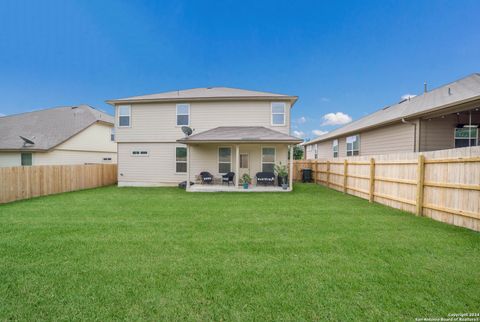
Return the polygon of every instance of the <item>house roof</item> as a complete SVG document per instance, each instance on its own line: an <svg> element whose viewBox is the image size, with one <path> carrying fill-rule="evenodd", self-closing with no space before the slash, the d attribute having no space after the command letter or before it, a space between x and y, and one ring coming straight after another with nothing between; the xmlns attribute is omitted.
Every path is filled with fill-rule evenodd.
<svg viewBox="0 0 480 322"><path fill-rule="evenodd" d="M60 107L19 114L0 117L0 150L34 150L43 151L48 150L62 143L91 125L96 122L102 122L114 125L114 118L110 115L95 109L87 105ZM22 136L34 142L34 144L27 144L19 137Z"/></svg>
<svg viewBox="0 0 480 322"><path fill-rule="evenodd" d="M282 94L278 94L267 92L254 91L242 89L225 87L208 87L206 88L197 88L173 91L147 95L108 100L107 103L112 104L130 103L139 102L173 101L191 101L195 100L199 101L204 100L226 100L230 99L241 100L256 100L260 99L281 100L285 100L292 101L292 105L299 97Z"/></svg>
<svg viewBox="0 0 480 322"><path fill-rule="evenodd" d="M480 73L475 73L466 77L422 94L377 111L344 126L334 130L304 144L306 145L349 134L369 128L377 127L379 126L409 118L416 117L458 104L480 99Z"/></svg>
<svg viewBox="0 0 480 322"><path fill-rule="evenodd" d="M259 142L282 143L292 143L296 144L302 142L302 140L297 138L274 130L259 126L251 126L243 127L237 126L235 127L219 127L196 134L184 138L176 141L182 143L202 143L225 142Z"/></svg>

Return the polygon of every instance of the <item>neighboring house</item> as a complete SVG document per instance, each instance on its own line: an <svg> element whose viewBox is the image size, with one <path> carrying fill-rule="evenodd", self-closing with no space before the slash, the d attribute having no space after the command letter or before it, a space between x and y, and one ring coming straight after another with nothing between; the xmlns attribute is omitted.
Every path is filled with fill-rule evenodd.
<svg viewBox="0 0 480 322"><path fill-rule="evenodd" d="M275 164L287 165L288 148L302 141L290 135L290 111L298 97L285 95L221 87L191 89L106 101L115 106L119 173L118 181L120 186L148 186L175 185L189 178L193 181L202 171L208 171L217 178L231 171L236 173L235 180L238 185L238 177L248 172L253 178L258 171L272 172ZM188 126L193 129L193 134L187 138L182 131L182 126Z"/></svg>
<svg viewBox="0 0 480 322"><path fill-rule="evenodd" d="M304 143L306 159L320 159L361 155L373 155L403 152L419 152L472 146L479 145L478 128L480 121L480 74L473 74L467 77L433 90L384 108L380 110L308 142Z"/></svg>
<svg viewBox="0 0 480 322"><path fill-rule="evenodd" d="M0 117L0 167L40 165L81 164L90 163L116 163L116 144L114 140L114 117L86 105L69 107L60 107L13 115Z"/></svg>

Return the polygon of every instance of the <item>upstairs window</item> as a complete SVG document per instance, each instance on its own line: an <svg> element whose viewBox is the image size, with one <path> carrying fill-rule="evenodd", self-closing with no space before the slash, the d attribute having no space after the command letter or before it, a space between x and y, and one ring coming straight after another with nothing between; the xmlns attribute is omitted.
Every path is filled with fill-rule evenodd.
<svg viewBox="0 0 480 322"><path fill-rule="evenodd" d="M285 125L285 111L286 107L285 103L278 102L274 102L271 106L271 111L272 113L271 117L271 121L272 125L282 126Z"/></svg>
<svg viewBox="0 0 480 322"><path fill-rule="evenodd" d="M359 154L359 135L355 135L346 138L347 153L345 154L348 156L358 156Z"/></svg>
<svg viewBox="0 0 480 322"><path fill-rule="evenodd" d="M471 125L473 126L468 126L460 128L455 128L455 148L474 146L478 145L478 125Z"/></svg>
<svg viewBox="0 0 480 322"><path fill-rule="evenodd" d="M131 123L131 106L129 105L119 105L118 108L118 126L121 127L130 127Z"/></svg>
<svg viewBox="0 0 480 322"><path fill-rule="evenodd" d="M185 147L176 147L176 173L186 173L187 171L187 148Z"/></svg>
<svg viewBox="0 0 480 322"><path fill-rule="evenodd" d="M110 139L113 143L115 140L115 129L113 126L111 129Z"/></svg>
<svg viewBox="0 0 480 322"><path fill-rule="evenodd" d="M190 109L190 105L188 104L177 104L176 107L176 125L179 126L189 126L190 124L189 119Z"/></svg>
<svg viewBox="0 0 480 322"><path fill-rule="evenodd" d="M333 151L333 157L336 158L338 157L339 148L339 144L338 139L335 139L334 138L332 147Z"/></svg>
<svg viewBox="0 0 480 322"><path fill-rule="evenodd" d="M32 153L21 153L21 165L24 166L32 166Z"/></svg>
<svg viewBox="0 0 480 322"><path fill-rule="evenodd" d="M318 146L316 143L314 146L314 158L317 159L318 159Z"/></svg>
<svg viewBox="0 0 480 322"><path fill-rule="evenodd" d="M274 172L275 158L275 148L271 147L265 147L263 148L262 149L262 172Z"/></svg>

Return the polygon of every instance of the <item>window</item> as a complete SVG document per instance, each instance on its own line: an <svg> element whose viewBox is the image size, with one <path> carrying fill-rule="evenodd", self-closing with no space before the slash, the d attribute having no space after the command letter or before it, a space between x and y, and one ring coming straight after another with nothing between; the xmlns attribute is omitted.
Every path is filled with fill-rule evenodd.
<svg viewBox="0 0 480 322"><path fill-rule="evenodd" d="M478 145L478 127L477 125L473 125L470 127L468 126L460 128L455 128L455 148L474 146Z"/></svg>
<svg viewBox="0 0 480 322"><path fill-rule="evenodd" d="M176 173L186 173L187 171L187 148L185 147L176 147Z"/></svg>
<svg viewBox="0 0 480 322"><path fill-rule="evenodd" d="M112 160L112 158L110 157L104 157L103 160L104 162L108 162Z"/></svg>
<svg viewBox="0 0 480 322"><path fill-rule="evenodd" d="M149 152L146 150L133 150L131 153L132 156L138 157L145 156L143 157L148 156L149 156Z"/></svg>
<svg viewBox="0 0 480 322"><path fill-rule="evenodd" d="M316 143L314 146L314 158L317 159L318 159L318 146Z"/></svg>
<svg viewBox="0 0 480 322"><path fill-rule="evenodd" d="M118 108L118 118L119 116L118 122L118 126L121 127L130 127L131 109L132 108L128 105L119 105Z"/></svg>
<svg viewBox="0 0 480 322"><path fill-rule="evenodd" d="M218 151L219 151L219 168L218 172L222 174L227 173L231 171L232 155L231 148L229 147L220 147Z"/></svg>
<svg viewBox="0 0 480 322"><path fill-rule="evenodd" d="M355 156L359 155L359 135L355 135L346 138L347 152L346 156Z"/></svg>
<svg viewBox="0 0 480 322"><path fill-rule="evenodd" d="M333 157L336 158L338 157L339 148L338 139L334 139L333 142L332 149L333 147Z"/></svg>
<svg viewBox="0 0 480 322"><path fill-rule="evenodd" d="M271 108L272 116L272 120L271 118L272 125L276 125L281 126L285 125L285 103L284 103L274 102L276 103L272 103Z"/></svg>
<svg viewBox="0 0 480 322"><path fill-rule="evenodd" d="M265 147L263 148L262 149L262 172L274 172L275 158L275 148L271 147Z"/></svg>
<svg viewBox="0 0 480 322"><path fill-rule="evenodd" d="M113 143L115 140L115 129L113 126L111 129L110 139Z"/></svg>
<svg viewBox="0 0 480 322"><path fill-rule="evenodd" d="M176 125L179 126L187 126L189 125L189 121L190 105L188 104L177 104L176 107Z"/></svg>
<svg viewBox="0 0 480 322"><path fill-rule="evenodd" d="M32 153L21 153L21 165L24 166L31 166L32 164Z"/></svg>

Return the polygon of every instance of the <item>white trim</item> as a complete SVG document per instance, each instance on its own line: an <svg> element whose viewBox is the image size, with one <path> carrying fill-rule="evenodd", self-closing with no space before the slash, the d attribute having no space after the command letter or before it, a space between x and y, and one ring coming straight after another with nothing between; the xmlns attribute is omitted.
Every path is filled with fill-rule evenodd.
<svg viewBox="0 0 480 322"><path fill-rule="evenodd" d="M220 158L219 152L220 148L229 148L230 150L230 172L232 171L233 163L233 151L232 146L218 146L217 149L217 169L218 173L222 175L222 174L226 174L226 172L223 172L223 173L219 171L220 169L219 164L220 166L220 162L219 158ZM227 162L221 162L224 163L229 163ZM236 175L238 175L237 173Z"/></svg>
<svg viewBox="0 0 480 322"><path fill-rule="evenodd" d="M178 144L174 146L174 166L175 174L182 175L186 175L188 172L188 151L187 145L178 145ZM177 148L185 148L186 150L187 156L187 160L185 161L177 161L176 156L176 152ZM187 164L187 168L185 172L177 172L177 163L185 163Z"/></svg>
<svg viewBox="0 0 480 322"><path fill-rule="evenodd" d="M277 157L276 159L277 153L276 149L277 150L275 146L268 146L261 145L260 156L260 169L262 173L263 171L263 163L264 165L263 158L263 149L266 148L273 148L274 150L274 159L273 164L275 167L277 159ZM265 162L265 164L270 164L273 162Z"/></svg>
<svg viewBox="0 0 480 322"><path fill-rule="evenodd" d="M117 105L116 107L117 114L118 128L130 128L132 125L131 109L131 105ZM124 125L120 125L120 117L124 117L127 116L129 117L129 124L128 126ZM128 107L128 115L121 115L120 112L120 108L122 107Z"/></svg>
<svg viewBox="0 0 480 322"><path fill-rule="evenodd" d="M286 119L287 115L286 110L286 103L284 102L271 102L271 117L270 115L271 122L271 126L285 126L287 121ZM283 113L273 113L273 105L275 104L283 104L283 109L284 107L283 114L283 124L274 124L273 120L273 116L274 114L278 114L279 115Z"/></svg>
<svg viewBox="0 0 480 322"><path fill-rule="evenodd" d="M150 153L149 149L145 149L137 148L136 149L132 149L130 152L130 156L133 157L149 157ZM139 152L139 154L134 154L134 152ZM146 152L146 155L145 153L141 154L143 153L141 152Z"/></svg>
<svg viewBox="0 0 480 322"><path fill-rule="evenodd" d="M177 103L176 106L175 124L176 127L189 126L190 126L191 121L190 120L191 116L189 115L191 114L190 111L191 109L190 104L186 103ZM180 125L178 123L178 116L181 115L187 115L188 117L188 122L185 126L184 124ZM187 106L188 108L188 113L186 114L178 114L178 108L180 105Z"/></svg>

